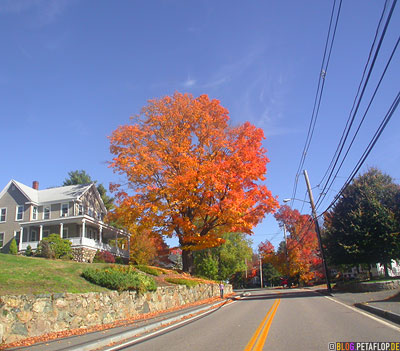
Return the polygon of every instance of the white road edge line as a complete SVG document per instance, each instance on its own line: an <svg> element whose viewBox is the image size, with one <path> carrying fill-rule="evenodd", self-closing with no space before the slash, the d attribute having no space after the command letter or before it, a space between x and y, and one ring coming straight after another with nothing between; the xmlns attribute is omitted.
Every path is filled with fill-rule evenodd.
<svg viewBox="0 0 400 351"><path fill-rule="evenodd" d="M188 322L197 318L199 318L210 313L214 311L218 308L214 308L214 309L209 310L200 314L189 318L177 323L164 327L161 326L159 330L150 333L121 344L116 345L106 349L102 349L102 351L110 351L117 350L120 348L124 348L122 347L133 345L143 340L151 337L160 333L176 327ZM232 301L231 303L222 305L222 306L218 307L223 308L230 305L238 301Z"/></svg>
<svg viewBox="0 0 400 351"><path fill-rule="evenodd" d="M354 311L370 318L385 325L386 326L390 327L395 330L398 331L400 331L400 327L398 327L392 324L381 319L370 314L360 310L354 307L348 305L339 301L334 299L334 298L327 296L323 296L328 299L330 299L329 300L346 307Z"/></svg>

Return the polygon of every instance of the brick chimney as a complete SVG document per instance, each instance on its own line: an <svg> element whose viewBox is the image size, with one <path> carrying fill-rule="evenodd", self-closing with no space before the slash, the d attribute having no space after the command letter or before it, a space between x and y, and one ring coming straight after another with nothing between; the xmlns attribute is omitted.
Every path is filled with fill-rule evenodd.
<svg viewBox="0 0 400 351"><path fill-rule="evenodd" d="M40 189L39 188L39 182L37 181L33 181L33 183L32 188L36 190Z"/></svg>

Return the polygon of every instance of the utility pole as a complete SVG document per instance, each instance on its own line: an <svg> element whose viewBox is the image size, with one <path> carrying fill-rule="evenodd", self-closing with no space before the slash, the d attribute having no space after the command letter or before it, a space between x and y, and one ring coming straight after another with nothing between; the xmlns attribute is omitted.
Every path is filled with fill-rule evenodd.
<svg viewBox="0 0 400 351"><path fill-rule="evenodd" d="M262 263L261 254L259 258L260 272L260 287L263 288L263 284L262 269Z"/></svg>
<svg viewBox="0 0 400 351"><path fill-rule="evenodd" d="M287 260L288 255L287 246L287 241L286 230L286 226L287 225L283 224L284 237L285 245L285 255Z"/></svg>
<svg viewBox="0 0 400 351"><path fill-rule="evenodd" d="M324 271L325 275L327 288L329 293L333 292L332 291L331 287L330 282L327 265L326 263L325 256L322 244L320 229L319 224L317 218L314 202L313 196L309 180L307 171L305 170L303 171L306 183L310 201L312 211L312 215L314 222L320 249L323 266Z"/></svg>
<svg viewBox="0 0 400 351"><path fill-rule="evenodd" d="M288 279L289 281L289 263L288 256L287 243L286 226L287 225L283 224L284 237L285 245L285 253L286 263Z"/></svg>
<svg viewBox="0 0 400 351"><path fill-rule="evenodd" d="M247 258L245 258L245 265L246 269L245 270L245 275L247 281L248 273L247 268L248 270L247 263Z"/></svg>

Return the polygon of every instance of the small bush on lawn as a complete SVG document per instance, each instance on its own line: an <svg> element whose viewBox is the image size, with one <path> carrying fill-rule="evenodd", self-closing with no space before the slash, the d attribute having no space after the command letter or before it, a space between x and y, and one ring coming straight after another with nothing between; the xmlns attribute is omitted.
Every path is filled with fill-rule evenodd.
<svg viewBox="0 0 400 351"><path fill-rule="evenodd" d="M118 264L125 264L124 259L122 257L118 256L116 256L115 259L115 263Z"/></svg>
<svg viewBox="0 0 400 351"><path fill-rule="evenodd" d="M160 270L156 268L144 265L135 265L134 267L140 270L141 271L154 276L158 276L164 273Z"/></svg>
<svg viewBox="0 0 400 351"><path fill-rule="evenodd" d="M188 287L193 287L199 284L199 282L198 281L190 280L182 278L166 278L165 280L168 282L175 284L184 285Z"/></svg>
<svg viewBox="0 0 400 351"><path fill-rule="evenodd" d="M93 260L94 263L115 263L115 257L110 252L106 251L100 251L98 250L95 255L94 259Z"/></svg>
<svg viewBox="0 0 400 351"><path fill-rule="evenodd" d="M25 256L29 256L28 257L33 255L32 249L30 245L28 245L25 252Z"/></svg>
<svg viewBox="0 0 400 351"><path fill-rule="evenodd" d="M82 272L82 276L89 281L95 284L114 290L122 291L129 290L134 290L139 293L143 293L147 291L155 291L157 287L154 279L136 270L131 266L112 266L101 269L88 268Z"/></svg>
<svg viewBox="0 0 400 351"><path fill-rule="evenodd" d="M18 251L18 250L15 238L13 238L10 244L9 251L9 253L13 255L17 255Z"/></svg>

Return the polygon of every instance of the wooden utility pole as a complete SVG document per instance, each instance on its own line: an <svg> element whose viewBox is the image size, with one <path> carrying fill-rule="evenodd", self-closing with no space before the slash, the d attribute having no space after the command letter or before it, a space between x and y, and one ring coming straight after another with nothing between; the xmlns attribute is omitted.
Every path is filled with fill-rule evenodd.
<svg viewBox="0 0 400 351"><path fill-rule="evenodd" d="M307 170L303 170L306 183L310 201L312 211L312 215L314 222L320 249L323 266L328 292L331 293L332 291L326 262L322 243L320 229L316 213L313 196L309 180Z"/></svg>

